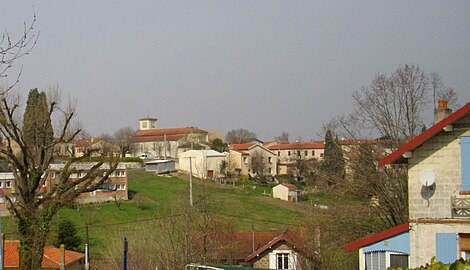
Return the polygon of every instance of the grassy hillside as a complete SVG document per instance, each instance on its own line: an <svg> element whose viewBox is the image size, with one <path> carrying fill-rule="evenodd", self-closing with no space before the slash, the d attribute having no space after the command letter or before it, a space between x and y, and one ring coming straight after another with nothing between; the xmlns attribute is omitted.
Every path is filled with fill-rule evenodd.
<svg viewBox="0 0 470 270"><path fill-rule="evenodd" d="M83 239L85 238L85 224L89 223L89 235L93 253L98 254L106 252L107 245L114 240L119 241L118 235L123 235L127 231L136 230L140 224L151 224L169 215L178 214L179 209L189 206L189 185L188 181L173 177L162 177L141 171L129 171L129 190L133 199L122 203L120 211L114 202L99 204L83 205L79 207L62 209L56 218L56 222L61 218L69 218L76 224ZM295 211L295 207L285 208L277 202L272 204L265 200L275 200L259 194L264 192L269 193L271 187L257 185L255 189L253 183L245 188L232 187L194 180L194 200L197 205L203 197L209 200L211 214L229 221L236 229L245 230L253 228L257 230L264 230L283 229L301 224L305 215L299 211ZM2 221L4 226L3 231L7 233L7 238L16 238L15 228L10 217L4 217ZM53 238L54 231L50 237Z"/></svg>

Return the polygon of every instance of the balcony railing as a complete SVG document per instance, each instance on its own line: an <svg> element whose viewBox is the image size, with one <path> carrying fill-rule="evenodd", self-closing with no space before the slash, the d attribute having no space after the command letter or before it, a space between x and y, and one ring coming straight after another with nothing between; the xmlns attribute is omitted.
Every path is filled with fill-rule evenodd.
<svg viewBox="0 0 470 270"><path fill-rule="evenodd" d="M454 213L456 217L470 217L470 196L469 198L453 197L452 200L452 206Z"/></svg>

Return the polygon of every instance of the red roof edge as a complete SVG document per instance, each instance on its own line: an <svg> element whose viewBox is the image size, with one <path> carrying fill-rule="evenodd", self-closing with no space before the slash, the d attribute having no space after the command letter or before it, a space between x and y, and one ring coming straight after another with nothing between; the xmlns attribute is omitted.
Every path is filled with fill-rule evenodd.
<svg viewBox="0 0 470 270"><path fill-rule="evenodd" d="M344 246L344 250L349 251L369 245L399 234L410 230L408 222L402 224L377 233L349 243Z"/></svg>
<svg viewBox="0 0 470 270"><path fill-rule="evenodd" d="M285 241L293 245L292 241L290 239L287 235L289 233L293 233L288 229L286 229L283 233L273 239L261 247L245 258L245 261L250 261L254 258L256 257L263 252L275 245L281 241Z"/></svg>
<svg viewBox="0 0 470 270"><path fill-rule="evenodd" d="M410 151L414 149L438 133L442 131L444 127L453 123L459 120L465 116L470 112L470 102L460 108L450 115L434 125L413 139L408 142L398 149L383 159L379 161L378 166L383 167L388 164L392 163L400 158L405 152Z"/></svg>

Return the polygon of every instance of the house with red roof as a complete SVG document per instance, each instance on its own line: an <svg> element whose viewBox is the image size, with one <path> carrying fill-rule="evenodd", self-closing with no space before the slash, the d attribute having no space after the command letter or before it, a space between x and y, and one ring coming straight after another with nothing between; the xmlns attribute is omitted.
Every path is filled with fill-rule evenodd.
<svg viewBox="0 0 470 270"><path fill-rule="evenodd" d="M260 143L247 143L243 144L234 144L230 145L229 156L228 160L229 168L237 172L242 175L247 175L256 176L260 174L265 175L275 176L277 173L277 157L275 153L264 146Z"/></svg>
<svg viewBox="0 0 470 270"><path fill-rule="evenodd" d="M103 150L110 151L114 157L120 157L120 151L119 146L108 140L101 138L89 137L91 138L86 138L77 140L73 142L73 157L82 157L88 150L92 150L91 157L98 157L102 155Z"/></svg>
<svg viewBox="0 0 470 270"><path fill-rule="evenodd" d="M359 248L360 269L386 269L376 267L384 258L388 263L390 259L387 254L390 246L398 247L393 249L408 257L409 267L418 267L427 263L435 256L437 260L446 263L451 263L461 257L470 261L470 102L453 113L447 106L447 102L441 100L438 107L435 111L434 125L381 160L377 166L381 167L390 166L394 164L407 164L408 178L409 222L392 229L377 234L346 245L344 249L351 250ZM402 237L399 244L395 245L398 236ZM408 241L402 239L407 237Z"/></svg>
<svg viewBox="0 0 470 270"><path fill-rule="evenodd" d="M158 158L177 158L178 154L191 149L191 146L209 143L208 142L208 132L195 127L169 128L157 128L157 118L146 117L139 119L139 129L133 136L134 156L139 156L144 154Z"/></svg>
<svg viewBox="0 0 470 270"><path fill-rule="evenodd" d="M296 202L300 200L300 191L295 185L286 183L281 183L283 184L276 185L272 190L272 197L280 199L286 201L292 201Z"/></svg>
<svg viewBox="0 0 470 270"><path fill-rule="evenodd" d="M217 265L226 265L252 267L259 269L293 269L297 270L304 269L311 269L312 261L307 254L307 249L305 245L305 238L298 233L288 229L281 231L239 231L210 233L203 242L202 235L195 239L196 247L196 252L206 251L207 260ZM205 243L205 248L202 244Z"/></svg>
<svg viewBox="0 0 470 270"><path fill-rule="evenodd" d="M19 244L20 244L19 240L4 240L4 269L13 270L20 269ZM61 249L50 246L46 246L44 249L44 254L42 264L42 269L47 270L55 270L61 269ZM84 262L85 254L68 250L64 250L64 269L69 270L79 270L84 269Z"/></svg>
<svg viewBox="0 0 470 270"><path fill-rule="evenodd" d="M277 174L281 175L285 175L290 174L293 172L296 162L299 159L309 160L314 159L323 159L324 149L324 141L311 141L309 142L285 142L273 143L267 144L268 149L272 151L277 155L278 163L277 170Z"/></svg>

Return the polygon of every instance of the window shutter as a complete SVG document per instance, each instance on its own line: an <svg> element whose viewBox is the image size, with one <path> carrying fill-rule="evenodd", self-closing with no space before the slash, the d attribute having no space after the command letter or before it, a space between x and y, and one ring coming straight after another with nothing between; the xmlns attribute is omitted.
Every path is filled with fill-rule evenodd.
<svg viewBox="0 0 470 270"><path fill-rule="evenodd" d="M461 168L462 186L462 190L466 191L470 191L470 137L468 136L463 136L460 138L461 152Z"/></svg>
<svg viewBox="0 0 470 270"><path fill-rule="evenodd" d="M276 254L274 253L270 253L269 256L269 269L275 269L277 268L276 263L277 263L276 259L277 261Z"/></svg>
<svg viewBox="0 0 470 270"><path fill-rule="evenodd" d="M436 236L436 260L447 264L455 262L457 259L457 235L454 233L437 233Z"/></svg>

